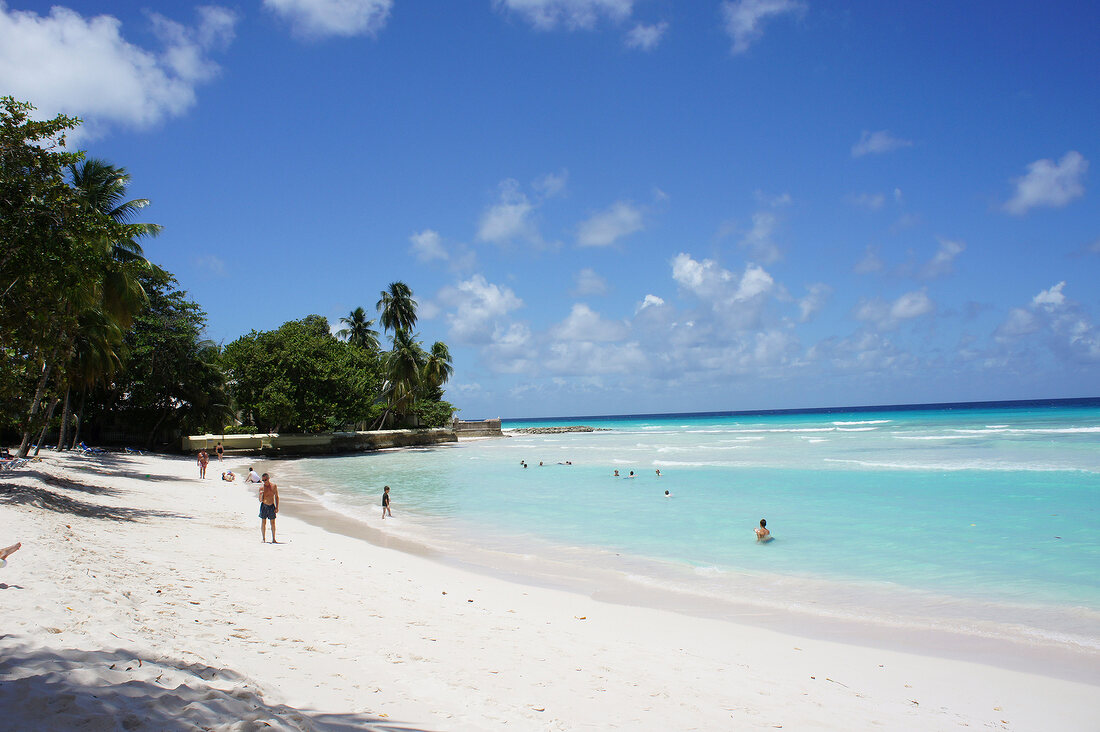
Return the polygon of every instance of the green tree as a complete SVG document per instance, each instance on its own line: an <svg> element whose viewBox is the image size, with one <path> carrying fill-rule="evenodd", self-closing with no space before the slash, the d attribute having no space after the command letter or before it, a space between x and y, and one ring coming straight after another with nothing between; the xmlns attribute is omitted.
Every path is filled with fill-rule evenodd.
<svg viewBox="0 0 1100 732"><path fill-rule="evenodd" d="M371 351L379 351L378 333L371 328L374 323L373 319L367 319L365 311L362 307L357 307L346 316L339 319L346 327L338 331L336 335L349 343Z"/></svg>
<svg viewBox="0 0 1100 732"><path fill-rule="evenodd" d="M330 333L327 320L316 314L300 320L288 322L275 331L251 332L226 346L224 356L232 392L245 423L255 425L264 431L320 432L367 421L373 413L381 382L378 356L374 353L340 341Z"/></svg>
<svg viewBox="0 0 1100 732"><path fill-rule="evenodd" d="M220 430L232 415L220 351L214 343L203 338L206 317L200 306L188 299L171 274L157 267L150 267L138 274L139 283L147 297L147 305L136 317L124 340L125 359L111 383L96 392L92 412L88 419L106 426L117 423L145 432L145 445L150 448L173 431L202 432Z"/></svg>
<svg viewBox="0 0 1100 732"><path fill-rule="evenodd" d="M418 304L413 298L413 294L408 285L400 281L391 282L387 290L382 290L376 308L381 314L380 323L386 331L393 331L395 335L399 330L411 331L417 321L416 309Z"/></svg>

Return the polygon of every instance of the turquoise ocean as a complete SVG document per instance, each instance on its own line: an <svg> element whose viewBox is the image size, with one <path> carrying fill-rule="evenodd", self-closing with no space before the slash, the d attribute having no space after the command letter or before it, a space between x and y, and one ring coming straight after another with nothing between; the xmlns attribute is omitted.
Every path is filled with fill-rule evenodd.
<svg viewBox="0 0 1100 732"><path fill-rule="evenodd" d="M335 511L448 556L558 585L583 576L582 590L597 592L604 583L678 597L678 607L708 607L708 613L742 618L782 610L797 616L943 631L1100 653L1100 399L768 412L579 417L504 421L505 438L469 440L433 448L396 450L351 457L304 459L287 465L282 477ZM515 434L514 428L587 424L598 431L557 434ZM382 485L391 485L394 519L380 520ZM753 529L765 517L775 539L765 546L754 542Z"/></svg>

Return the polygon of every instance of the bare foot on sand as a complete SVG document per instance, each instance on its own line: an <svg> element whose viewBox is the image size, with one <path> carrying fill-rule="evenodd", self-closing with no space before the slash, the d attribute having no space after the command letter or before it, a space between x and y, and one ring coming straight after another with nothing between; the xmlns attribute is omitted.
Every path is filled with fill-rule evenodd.
<svg viewBox="0 0 1100 732"><path fill-rule="evenodd" d="M0 549L0 560L4 560L13 553L21 548L21 542L5 548Z"/></svg>

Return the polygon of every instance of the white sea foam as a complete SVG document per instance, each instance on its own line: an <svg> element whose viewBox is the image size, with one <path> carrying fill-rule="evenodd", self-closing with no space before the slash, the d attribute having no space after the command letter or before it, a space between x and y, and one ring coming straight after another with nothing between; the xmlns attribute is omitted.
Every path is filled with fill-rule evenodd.
<svg viewBox="0 0 1100 732"><path fill-rule="evenodd" d="M888 424L894 420L883 419L878 420L845 421L835 421L831 424L838 426L861 425Z"/></svg>

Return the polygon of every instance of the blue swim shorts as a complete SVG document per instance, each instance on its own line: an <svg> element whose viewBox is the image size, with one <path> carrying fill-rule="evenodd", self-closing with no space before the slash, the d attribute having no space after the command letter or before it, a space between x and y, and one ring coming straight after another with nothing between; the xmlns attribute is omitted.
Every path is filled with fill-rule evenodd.
<svg viewBox="0 0 1100 732"><path fill-rule="evenodd" d="M275 520L276 516L276 510L274 505L272 505L261 503L259 517L262 519L266 519Z"/></svg>

